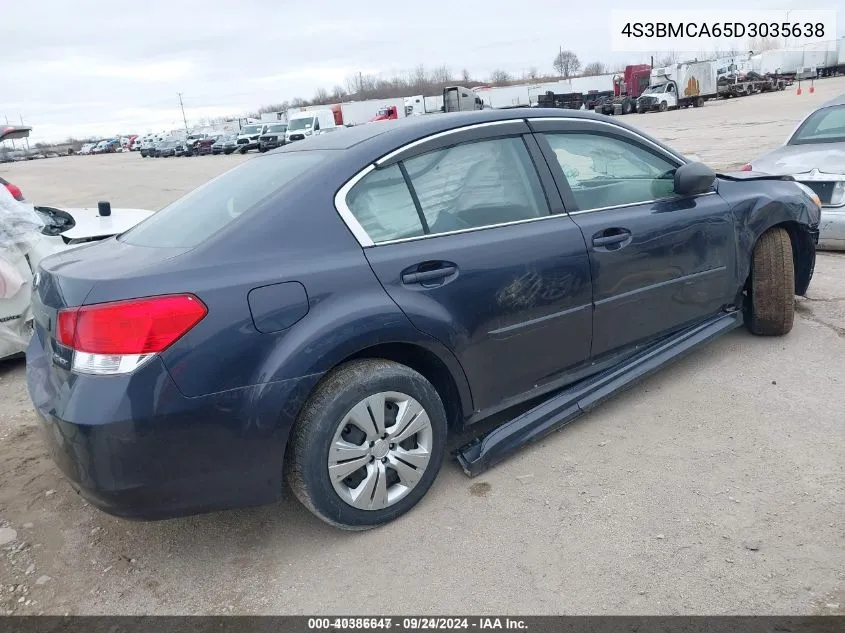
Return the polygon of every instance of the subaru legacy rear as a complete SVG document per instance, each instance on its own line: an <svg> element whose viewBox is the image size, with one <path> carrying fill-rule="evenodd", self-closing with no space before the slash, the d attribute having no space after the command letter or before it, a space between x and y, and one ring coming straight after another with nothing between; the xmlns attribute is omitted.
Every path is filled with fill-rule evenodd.
<svg viewBox="0 0 845 633"><path fill-rule="evenodd" d="M183 197L124 235L44 259L34 281L35 332L27 352L27 384L54 460L82 495L113 515L155 518L272 500L281 488L281 456L290 425L279 419L277 406L311 390L316 379L305 370L268 378L255 370L267 366L267 354L280 354L274 339L308 309L305 291L300 282L278 283L284 266L292 275L307 258L307 244L284 237L297 234L296 193L279 202L294 180L308 189L309 170L326 159L323 152L302 152L250 160ZM330 230L314 239L332 239ZM270 206L275 213L260 213Z"/></svg>

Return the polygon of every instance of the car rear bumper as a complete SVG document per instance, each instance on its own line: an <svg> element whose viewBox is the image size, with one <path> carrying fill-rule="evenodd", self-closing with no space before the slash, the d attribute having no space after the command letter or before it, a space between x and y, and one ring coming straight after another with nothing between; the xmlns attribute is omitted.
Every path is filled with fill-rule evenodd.
<svg viewBox="0 0 845 633"><path fill-rule="evenodd" d="M130 375L109 377L73 374L55 366L41 343L37 332L27 351L27 384L51 457L76 490L91 503L109 514L136 519L157 519L267 503L277 500L282 488L282 464L287 437L302 403L319 376L313 376L193 398L182 396L159 357L152 360Z"/></svg>

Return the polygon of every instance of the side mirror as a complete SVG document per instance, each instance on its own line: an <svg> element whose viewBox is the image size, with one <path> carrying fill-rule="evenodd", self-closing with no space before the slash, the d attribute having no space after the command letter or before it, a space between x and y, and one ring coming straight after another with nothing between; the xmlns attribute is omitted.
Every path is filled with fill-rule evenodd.
<svg viewBox="0 0 845 633"><path fill-rule="evenodd" d="M706 165L699 162L692 162L681 166L675 171L674 180L674 192L679 195L686 196L698 195L706 192L711 189L715 181L716 175L714 171Z"/></svg>

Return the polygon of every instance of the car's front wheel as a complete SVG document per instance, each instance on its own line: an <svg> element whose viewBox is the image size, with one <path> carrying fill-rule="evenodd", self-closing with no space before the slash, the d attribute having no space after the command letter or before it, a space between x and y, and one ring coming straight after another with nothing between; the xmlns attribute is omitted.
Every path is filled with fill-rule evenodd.
<svg viewBox="0 0 845 633"><path fill-rule="evenodd" d="M746 296L745 317L746 325L751 332L758 335L773 336L787 334L793 328L795 297L795 277L792 246L788 232L782 228L772 228L762 235L755 246L752 256L750 281Z"/></svg>
<svg viewBox="0 0 845 633"><path fill-rule="evenodd" d="M444 407L436 390L423 376L406 366L386 360L366 359L347 363L334 370L320 383L305 405L290 438L285 464L287 479L297 498L321 520L344 529L362 530L386 523L409 511L425 495L437 475L444 455L447 425Z"/></svg>

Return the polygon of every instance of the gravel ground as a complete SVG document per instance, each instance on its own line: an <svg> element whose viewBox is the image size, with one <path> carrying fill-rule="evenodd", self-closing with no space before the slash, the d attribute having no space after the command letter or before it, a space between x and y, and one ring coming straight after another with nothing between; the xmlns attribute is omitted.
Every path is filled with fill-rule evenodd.
<svg viewBox="0 0 845 633"><path fill-rule="evenodd" d="M0 364L0 613L101 614L272 614L404 612L554 614L845 614L845 304L845 255L820 254L809 297L798 301L795 329L783 339L758 338L738 330L701 350L475 480L465 478L456 464L448 460L431 491L415 511L386 527L363 533L342 533L320 523L290 496L274 506L152 523L127 522L99 512L75 495L45 454L27 396L22 362ZM93 157L73 157L0 166L0 174L19 185L31 200L62 205L91 205L105 198L115 206L158 208L241 160L240 156L142 160L136 153ZM697 110L630 116L623 119L720 168L735 166L780 143L806 112L845 89L845 78L819 81L815 94L784 92L714 103Z"/></svg>

